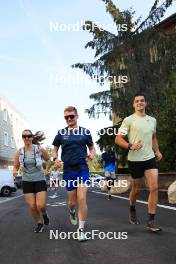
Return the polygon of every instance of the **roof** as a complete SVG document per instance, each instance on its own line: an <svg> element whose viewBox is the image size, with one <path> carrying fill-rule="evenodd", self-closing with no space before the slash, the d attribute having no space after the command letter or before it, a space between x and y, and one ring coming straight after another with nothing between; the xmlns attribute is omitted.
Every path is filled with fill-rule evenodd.
<svg viewBox="0 0 176 264"><path fill-rule="evenodd" d="M164 30L171 30L175 28L176 28L176 13L173 14L159 23L156 27L162 28Z"/></svg>

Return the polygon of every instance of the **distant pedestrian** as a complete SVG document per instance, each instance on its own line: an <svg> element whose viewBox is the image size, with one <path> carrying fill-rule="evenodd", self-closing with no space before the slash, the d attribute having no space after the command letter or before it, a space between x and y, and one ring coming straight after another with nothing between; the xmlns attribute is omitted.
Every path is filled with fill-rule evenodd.
<svg viewBox="0 0 176 264"><path fill-rule="evenodd" d="M116 174L117 164L117 157L115 152L113 151L112 150L110 145L106 145L105 148L105 152L103 152L100 158L100 162L103 164L105 176L106 178L108 193L108 198L110 201L111 197L111 192L110 192L116 178Z"/></svg>

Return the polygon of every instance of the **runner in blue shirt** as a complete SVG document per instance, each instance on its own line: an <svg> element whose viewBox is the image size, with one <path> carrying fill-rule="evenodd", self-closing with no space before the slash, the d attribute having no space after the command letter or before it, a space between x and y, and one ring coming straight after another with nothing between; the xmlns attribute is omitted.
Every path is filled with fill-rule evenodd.
<svg viewBox="0 0 176 264"><path fill-rule="evenodd" d="M111 198L111 194L110 192L112 185L113 187L114 181L116 178L115 172L116 170L116 162L117 158L116 157L116 153L113 151L112 150L110 145L106 145L105 148L105 152L103 152L101 156L100 161L103 165L106 179L107 183L108 195L108 199L110 200Z"/></svg>
<svg viewBox="0 0 176 264"><path fill-rule="evenodd" d="M86 199L87 189L87 185L90 181L89 180L89 170L86 161L87 156L91 160L93 160L96 154L91 135L89 130L85 128L77 126L78 114L77 109L72 106L68 106L64 111L64 117L68 126L65 128L60 130L56 136L53 142L54 147L52 153L53 157L57 164L58 162L57 160L59 147L61 146L62 150L61 154L61 158L64 164L64 171L63 178L66 183L66 187L68 195L68 205L70 216L70 220L72 224L76 225L77 223L75 207L78 203L78 215L79 223L78 234L78 238L81 242L86 239L84 232L84 227L87 216L87 206ZM87 146L89 150L89 156L87 153Z"/></svg>

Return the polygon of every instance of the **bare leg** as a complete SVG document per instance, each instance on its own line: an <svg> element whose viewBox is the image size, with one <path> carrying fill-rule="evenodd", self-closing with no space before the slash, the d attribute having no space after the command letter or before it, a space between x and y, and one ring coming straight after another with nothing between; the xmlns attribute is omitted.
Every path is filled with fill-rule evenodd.
<svg viewBox="0 0 176 264"><path fill-rule="evenodd" d="M153 214L157 213L156 212L156 209L158 201L158 170L156 169L145 170L145 174L147 181L147 182L149 189L148 207L148 213Z"/></svg>
<svg viewBox="0 0 176 264"><path fill-rule="evenodd" d="M132 179L132 187L129 198L130 200L130 206L135 206L138 193L140 192L142 182L142 178L138 178L140 179Z"/></svg>
<svg viewBox="0 0 176 264"><path fill-rule="evenodd" d="M80 221L85 221L87 217L87 211L88 213L87 204L86 198L87 194L87 187L83 185L81 185L77 188L77 192L78 208L78 217Z"/></svg>
<svg viewBox="0 0 176 264"><path fill-rule="evenodd" d="M36 195L33 193L26 193L28 194L24 194L24 195L26 202L28 205L30 209L33 219L38 223L42 223L43 221L37 208L36 201Z"/></svg>

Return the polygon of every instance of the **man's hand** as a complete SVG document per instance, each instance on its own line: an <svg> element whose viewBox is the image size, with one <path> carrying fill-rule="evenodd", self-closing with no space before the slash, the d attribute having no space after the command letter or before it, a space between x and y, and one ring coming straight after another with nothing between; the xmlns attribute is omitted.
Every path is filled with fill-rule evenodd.
<svg viewBox="0 0 176 264"><path fill-rule="evenodd" d="M140 140L136 143L132 144L131 149L132 150L138 150L142 148L141 140Z"/></svg>
<svg viewBox="0 0 176 264"><path fill-rule="evenodd" d="M55 161L55 165L59 168L61 168L63 162L61 160L57 159Z"/></svg>
<svg viewBox="0 0 176 264"><path fill-rule="evenodd" d="M162 159L162 155L160 151L158 149L155 153L155 154L157 161L160 161Z"/></svg>

